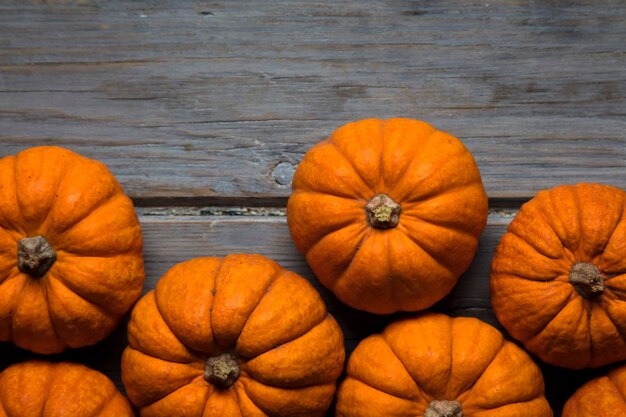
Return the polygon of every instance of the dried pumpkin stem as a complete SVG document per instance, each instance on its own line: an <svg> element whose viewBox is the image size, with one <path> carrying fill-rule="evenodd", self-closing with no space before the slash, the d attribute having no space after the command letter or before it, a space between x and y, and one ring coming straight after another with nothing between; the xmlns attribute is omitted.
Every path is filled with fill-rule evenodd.
<svg viewBox="0 0 626 417"><path fill-rule="evenodd" d="M39 278L44 276L56 261L56 253L46 239L42 236L30 237L21 239L18 243L18 266L19 270L34 277Z"/></svg>
<svg viewBox="0 0 626 417"><path fill-rule="evenodd" d="M601 273L596 265L585 262L575 262L572 267L569 276L569 281L580 295L586 298L591 298L600 295L605 290L604 281L605 277Z"/></svg>
<svg viewBox="0 0 626 417"><path fill-rule="evenodd" d="M427 417L462 417L464 416L461 405L458 401L436 400L432 400L422 416Z"/></svg>
<svg viewBox="0 0 626 417"><path fill-rule="evenodd" d="M240 370L236 355L229 353L225 353L215 357L211 357L207 359L203 376L206 381L214 384L222 388L228 388L237 380L240 374Z"/></svg>
<svg viewBox="0 0 626 417"><path fill-rule="evenodd" d="M402 207L391 198L385 194L378 194L369 201L365 207L366 215L368 223L373 227L379 229L395 228L399 222L399 218Z"/></svg>

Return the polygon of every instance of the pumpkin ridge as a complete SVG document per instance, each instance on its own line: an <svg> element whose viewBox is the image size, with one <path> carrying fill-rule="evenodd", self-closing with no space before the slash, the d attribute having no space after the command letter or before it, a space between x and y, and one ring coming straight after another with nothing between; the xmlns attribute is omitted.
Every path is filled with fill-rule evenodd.
<svg viewBox="0 0 626 417"><path fill-rule="evenodd" d="M451 273L450 269L440 260L438 256L437 256L429 250L424 247L421 242L418 241L416 236L413 235L405 226L404 229L398 230L405 235L408 239L412 243L425 254L429 256L433 261L447 271ZM423 222L426 223L428 222Z"/></svg>
<svg viewBox="0 0 626 417"><path fill-rule="evenodd" d="M240 357L247 359L252 359L250 358L246 358L241 355L237 352L237 346L239 338L244 329L248 323L249 320L267 294L271 291L276 280L287 271L280 268L273 274L270 280L268 280L267 284L263 291L261 296L256 302L254 306L250 311L246 319L241 327L237 336L234 340L235 345L233 349ZM216 280L219 273L219 269L216 275ZM217 339L214 333L214 340L218 340ZM211 320L213 319L213 315L211 313ZM211 311L212 313L212 306Z"/></svg>
<svg viewBox="0 0 626 417"><path fill-rule="evenodd" d="M616 221L612 231L601 251L595 256L592 262L599 267L602 263L601 259L605 251L611 242L614 235L620 224L625 218L624 216L626 212L626 204L624 204L624 210L621 211L618 220ZM607 275L607 281L609 278ZM614 276L609 277L613 278Z"/></svg>
<svg viewBox="0 0 626 417"><path fill-rule="evenodd" d="M269 417L270 413L263 407L255 401L247 389L245 382L241 381L239 381L240 384L245 394L252 403L254 405L266 415ZM261 384L263 383L259 382L257 382Z"/></svg>
<svg viewBox="0 0 626 417"><path fill-rule="evenodd" d="M96 302L90 299L85 296L78 290L77 290L75 286L69 281L64 278L64 274L57 270L56 273L52 274L48 277L48 281L53 279L57 281L64 286L73 293L85 301L97 307L101 311L107 315L109 315L109 313L103 306Z"/></svg>
<svg viewBox="0 0 626 417"><path fill-rule="evenodd" d="M459 184L455 184L448 188L440 190L433 190L430 192L415 198L402 200L402 205L416 205L441 197L451 194L458 193L459 191L472 188L476 186L476 181L470 181L470 182Z"/></svg>
<svg viewBox="0 0 626 417"><path fill-rule="evenodd" d="M196 353L196 350L188 347L181 339L176 333L172 327L167 321L165 315L163 315L160 307L156 297L156 287L151 291L155 292L154 300L154 304L156 309L156 312L160 317L163 322L174 337L186 348L190 351ZM142 350L136 349L133 346L132 348L148 356L155 357L146 353ZM155 358L158 359L163 360L165 359L159 358ZM204 354L200 356L205 356L205 354ZM215 337L214 338L215 341Z"/></svg>
<svg viewBox="0 0 626 417"><path fill-rule="evenodd" d="M456 224L451 224L440 222L436 222L431 219L427 220L421 217L416 215L409 212L405 212L405 219L408 218L412 221L422 222L429 225L438 227L448 229L456 233L464 235L473 239L478 240L475 234L463 228Z"/></svg>
<svg viewBox="0 0 626 417"><path fill-rule="evenodd" d="M626 329L623 329L619 327L616 323L616 321L612 315L611 310L609 309L603 308L604 310L611 322L614 326L622 340L626 343ZM607 300L607 302L613 301L611 300Z"/></svg>
<svg viewBox="0 0 626 417"><path fill-rule="evenodd" d="M332 283L326 284L330 288L334 288L334 286L339 280L343 279L344 274L345 275L352 264L357 253L360 248L365 240L365 238L369 236L368 231L368 226L364 225L363 224L361 233L363 234L357 245L353 254L351 255L350 260L342 269L341 273L334 279ZM313 245L309 249L305 254L305 258L307 258L308 263L308 254L327 237L345 228L345 227L336 230L324 236ZM324 279L327 283L328 276L325 276Z"/></svg>
<svg viewBox="0 0 626 417"><path fill-rule="evenodd" d="M79 292L74 290L71 285L67 285L66 281L59 278L59 274L58 273L48 278L49 281L54 279L62 285L66 287L68 290L81 299L93 306L99 311L105 315L110 317L112 314L103 306L89 299ZM46 299L48 302L48 291L46 290ZM50 315L52 319L52 315L50 311ZM46 289L48 288L48 285L46 285Z"/></svg>
<svg viewBox="0 0 626 417"><path fill-rule="evenodd" d="M217 293L217 289L218 281L220 278L224 263L224 257L220 261L220 262L218 267L213 275L213 285L212 292L211 305L209 309L210 324L212 337L217 347L223 351L227 351L228 349L222 345L217 336L214 332L213 314L213 310L215 303L215 296ZM172 331L173 334L179 339L177 335ZM186 346L185 342L182 344ZM168 327L171 329L168 323ZM208 402L208 396L207 399Z"/></svg>
<svg viewBox="0 0 626 417"><path fill-rule="evenodd" d="M563 244L563 251L562 256L558 256L554 257L541 251L534 245L516 231L508 229L507 231L511 236L516 238L523 242L529 249L531 249L540 255L551 260L559 261L565 259L568 263L567 255L567 251L573 257L575 256Z"/></svg>
<svg viewBox="0 0 626 417"><path fill-rule="evenodd" d="M67 343L59 335L57 328L57 323L55 323L55 319L53 317L49 300L49 295L48 280L46 280L45 285L42 284L43 288L42 289L45 295L46 305L46 309L50 320L51 326L52 331L56 339L65 347L67 347Z"/></svg>
<svg viewBox="0 0 626 417"><path fill-rule="evenodd" d="M116 197L121 194L119 190L113 190L112 192L104 197L82 216L78 216L63 229L61 230L56 230L55 233L58 238L53 240L62 240L61 237L65 234L69 232L83 221L92 216L97 210L99 208L107 204ZM43 221L41 228L47 227L46 221ZM48 214L45 220L47 220L52 210L49 210ZM122 192L122 196L127 197ZM55 203L57 198L55 197Z"/></svg>
<svg viewBox="0 0 626 417"><path fill-rule="evenodd" d="M609 381L611 384L619 394L623 401L626 403L626 396L624 392L620 389L620 385L614 380L615 370L610 371L606 376Z"/></svg>
<svg viewBox="0 0 626 417"><path fill-rule="evenodd" d="M496 358L501 352L507 342L505 338L501 335L501 342L499 347L495 351L493 355L489 361L486 367L482 370L465 390L457 396L457 400L461 403L465 402L467 397L471 396L471 392L479 381L483 375Z"/></svg>
<svg viewBox="0 0 626 417"><path fill-rule="evenodd" d="M332 140L334 136L332 136L326 141L334 147L339 155L346 161L348 165L351 169L357 176L364 187L360 190L355 190L359 192L359 197L365 200L369 200L369 198L365 195L369 194L373 194L373 188L362 176L360 172L356 168L356 167L350 158L346 155L343 152L336 143ZM363 190L367 190L367 193L365 194L362 193Z"/></svg>
<svg viewBox="0 0 626 417"><path fill-rule="evenodd" d="M390 350L393 354L398 360L409 376L414 382L419 392L422 393L429 400L436 397L430 393L423 387L418 384L413 375L406 366L395 350L392 345L389 341L384 331L380 335L382 336L382 340L387 344Z"/></svg>
<svg viewBox="0 0 626 417"><path fill-rule="evenodd" d="M114 398L117 394L117 390L116 389L112 389L111 391L111 395L101 402L91 415L91 417L98 417Z"/></svg>
<svg viewBox="0 0 626 417"><path fill-rule="evenodd" d="M13 301L14 302L13 307L13 311L18 304L20 298L24 287L26 284L28 279L17 269L18 273L3 280L0 280L0 285L7 281L11 279L15 279L22 278L22 283L18 291L16 291L17 295ZM14 328L13 319L13 315L9 321L8 319L8 332L9 338L6 340L1 341L8 341L13 340L13 326Z"/></svg>
<svg viewBox="0 0 626 417"><path fill-rule="evenodd" d="M326 308L326 306L324 303L324 311L327 313L324 315L322 315L321 319L313 324L310 328L306 328L302 333L297 333L294 337L284 341L280 342L279 346L286 344L295 340L303 336L314 328L321 324L326 318L329 314ZM250 318L260 303L261 301L260 299L259 301L248 317L248 319ZM262 298L264 298L269 292L274 285L269 285L267 290ZM245 359L249 360L257 356L251 358L247 358L241 355L236 351L235 351L239 356ZM279 272L284 273L290 272L284 269ZM247 319L243 328L245 328L245 324L249 321ZM271 386L273 385L267 384L263 384L266 385ZM281 386L276 388L282 388ZM321 385L319 384L313 384L316 385Z"/></svg>
<svg viewBox="0 0 626 417"><path fill-rule="evenodd" d="M530 337L523 339L516 337L519 341L525 344L537 337L554 321L565 307L579 296L573 288L572 289L570 295L562 304L559 308L554 311L557 311L556 315L552 317L549 321L544 324L546 325L539 326L539 331L533 333Z"/></svg>
<svg viewBox="0 0 626 417"><path fill-rule="evenodd" d="M418 155L422 152L425 145L432 140L434 133L438 131L432 125L428 125L433 129L428 135L421 138L420 146L415 146L415 152L411 157L409 162L404 168L401 173L397 177L398 179L402 179L413 165L415 161L419 159ZM398 183L394 183L389 189L395 189L398 185Z"/></svg>

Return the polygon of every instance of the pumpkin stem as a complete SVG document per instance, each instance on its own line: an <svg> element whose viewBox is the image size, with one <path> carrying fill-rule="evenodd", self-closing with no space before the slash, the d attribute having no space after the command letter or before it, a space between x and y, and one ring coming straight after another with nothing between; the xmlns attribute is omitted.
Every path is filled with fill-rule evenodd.
<svg viewBox="0 0 626 417"><path fill-rule="evenodd" d="M385 194L379 194L374 197L366 204L365 209L368 222L372 227L379 229L395 228L399 222L399 217L402 207L391 198Z"/></svg>
<svg viewBox="0 0 626 417"><path fill-rule="evenodd" d="M32 277L39 278L44 276L56 261L56 253L46 239L42 236L30 237L21 239L18 243L18 266L19 270L32 276Z"/></svg>
<svg viewBox="0 0 626 417"><path fill-rule="evenodd" d="M605 289L603 276L596 265L585 262L575 262L572 267L569 276L569 281L580 295L586 298L591 298L600 295Z"/></svg>
<svg viewBox="0 0 626 417"><path fill-rule="evenodd" d="M461 405L458 401L436 400L432 400L429 404L428 408L424 411L423 417L462 417L464 416Z"/></svg>
<svg viewBox="0 0 626 417"><path fill-rule="evenodd" d="M240 374L240 369L235 355L230 353L225 353L215 357L211 357L207 359L203 376L206 381L214 384L221 388L229 388L238 378Z"/></svg>

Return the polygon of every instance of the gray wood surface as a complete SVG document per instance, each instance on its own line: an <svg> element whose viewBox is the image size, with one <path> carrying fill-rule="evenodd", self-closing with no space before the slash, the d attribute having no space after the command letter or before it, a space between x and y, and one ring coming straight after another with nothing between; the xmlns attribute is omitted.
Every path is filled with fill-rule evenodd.
<svg viewBox="0 0 626 417"><path fill-rule="evenodd" d="M560 183L595 181L626 188L626 46L626 2L622 1L419 1L149 1L0 1L0 143L4 154L42 143L66 146L107 163L139 204L229 204L284 204L293 170L305 151L345 122L362 118L402 116L421 118L460 137L476 156L491 201L527 199L540 189Z"/></svg>

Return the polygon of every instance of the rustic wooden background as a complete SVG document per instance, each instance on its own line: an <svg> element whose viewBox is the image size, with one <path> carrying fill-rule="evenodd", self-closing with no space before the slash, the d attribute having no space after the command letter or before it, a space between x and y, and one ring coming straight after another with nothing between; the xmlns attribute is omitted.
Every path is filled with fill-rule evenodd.
<svg viewBox="0 0 626 417"><path fill-rule="evenodd" d="M475 316L499 327L489 303L489 265L493 249L520 205L539 190L563 183L600 182L626 188L626 2L606 0L466 1L163 1L0 1L0 157L43 143L63 146L106 163L136 203L145 235L146 290L153 288L159 276L175 263L194 257L239 252L262 252L314 282L343 328L349 353L363 337L378 331L397 316L376 316L348 309L320 286L289 238L284 214L292 173L305 152L345 122L365 118L403 116L423 119L459 137L476 156L492 208L476 259L453 292L433 309L454 315ZM120 385L119 359L125 344L124 326L98 345L58 355L102 370ZM558 416L564 401L583 381L605 370L571 372L542 364L548 398ZM0 367L34 355L1 343Z"/></svg>

